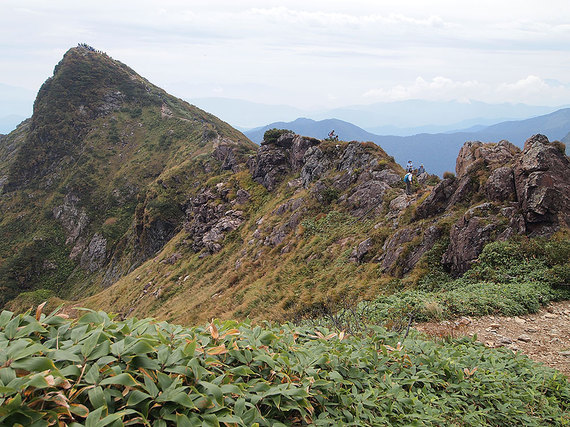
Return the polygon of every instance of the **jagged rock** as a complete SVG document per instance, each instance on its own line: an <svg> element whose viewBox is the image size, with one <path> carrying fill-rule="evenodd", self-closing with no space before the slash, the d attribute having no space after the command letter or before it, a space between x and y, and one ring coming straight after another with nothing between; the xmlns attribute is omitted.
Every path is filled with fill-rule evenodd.
<svg viewBox="0 0 570 427"><path fill-rule="evenodd" d="M397 230L389 239L387 239L382 248L383 252L379 259L381 267L385 271L392 271L401 254L404 250L404 244L408 243L421 235L421 228L418 227L414 228L408 228Z"/></svg>
<svg viewBox="0 0 570 427"><path fill-rule="evenodd" d="M184 228L188 233L192 242L192 248L197 252L205 248L210 253L218 252L222 247L222 242L228 232L235 230L245 221L244 214L242 211L230 209L231 205L228 201L224 201L224 195L227 189L224 185L218 185L213 189L207 189L201 192L197 195L189 199L186 212L187 218L184 224Z"/></svg>
<svg viewBox="0 0 570 427"><path fill-rule="evenodd" d="M383 270L400 276L412 270L426 252L430 250L433 246L441 237L441 230L436 226L430 226L422 233L421 227L413 228L406 228L398 231L384 243L383 249L383 253L379 259L381 266ZM414 246L406 248L407 244L411 244L415 242Z"/></svg>
<svg viewBox="0 0 570 427"><path fill-rule="evenodd" d="M218 252L222 247L221 242L227 233L236 229L244 222L243 212L231 210L226 212L223 216L216 221L209 230L204 233L201 239L201 242L206 249L211 253Z"/></svg>
<svg viewBox="0 0 570 427"><path fill-rule="evenodd" d="M459 154L456 161L456 175L459 180L473 171L473 170L483 166L492 168L492 166L504 165L508 163L512 160L514 155L520 153L520 149L507 141L503 140L496 144L486 144L479 142L474 142L470 141L465 143L460 150Z"/></svg>
<svg viewBox="0 0 570 427"><path fill-rule="evenodd" d="M235 203L239 205L245 204L249 201L251 196L250 195L246 190L240 188L236 193Z"/></svg>
<svg viewBox="0 0 570 427"><path fill-rule="evenodd" d="M239 148L239 143L226 138L222 138L224 139L218 140L214 143L214 150L211 155L218 161L222 162L222 166L221 166L223 170L231 170L234 172L239 172L239 165L236 156L235 152L236 148Z"/></svg>
<svg viewBox="0 0 570 427"><path fill-rule="evenodd" d="M81 256L80 265L84 270L87 270L92 273L96 271L102 267L105 261L106 257L106 248L107 242L105 238L100 234L96 233L92 238L87 247Z"/></svg>
<svg viewBox="0 0 570 427"><path fill-rule="evenodd" d="M407 195L403 194L403 190L401 190L401 194L396 197L392 200L390 202L388 206L388 211L386 215L386 219L393 221L393 227L398 227L398 218L403 211L412 203L412 199Z"/></svg>
<svg viewBox="0 0 570 427"><path fill-rule="evenodd" d="M350 261L359 263L363 261L364 257L368 254L369 250L373 247L373 242L371 238L368 238L358 244L351 254L349 258Z"/></svg>
<svg viewBox="0 0 570 427"><path fill-rule="evenodd" d="M359 217L366 215L373 210L382 208L381 204L383 200L383 196L390 187L387 183L380 181L368 181L361 184L356 187L353 192L346 197L342 197L338 200L345 203L352 215Z"/></svg>
<svg viewBox="0 0 570 427"><path fill-rule="evenodd" d="M464 176L460 178L457 184L457 187L447 203L446 209L454 206L460 203L468 201L473 193L477 190L477 186L471 176Z"/></svg>
<svg viewBox="0 0 570 427"><path fill-rule="evenodd" d="M181 253L175 252L167 258L161 262L171 265L175 264L178 260L179 261L182 257Z"/></svg>
<svg viewBox="0 0 570 427"><path fill-rule="evenodd" d="M442 257L442 263L455 275L461 274L468 270L471 265L477 258L481 252L485 244L492 240L492 233L497 227L494 222L489 223L481 218L476 216L470 216L470 214L466 214L451 227L450 236L450 243L446 251Z"/></svg>
<svg viewBox="0 0 570 427"><path fill-rule="evenodd" d="M525 143L523 152L516 163L514 170L516 190L525 221L527 230L535 234L549 234L555 231L561 225L570 226L570 162L567 156L548 141L547 137L539 134L528 139Z"/></svg>
<svg viewBox="0 0 570 427"><path fill-rule="evenodd" d="M265 238L264 243L265 246L276 246L282 243L290 232L296 229L300 222L306 209L301 209L294 212L289 219L289 220L279 227L273 229L271 233ZM293 205L298 207L298 203L293 203ZM293 210L293 207L289 205L289 209ZM296 199L299 200L303 199Z"/></svg>
<svg viewBox="0 0 570 427"><path fill-rule="evenodd" d="M505 166L493 170L486 182L484 188L485 195L492 201L500 202L516 200L515 186L513 170L511 167Z"/></svg>
<svg viewBox="0 0 570 427"><path fill-rule="evenodd" d="M442 235L441 231L438 227L434 226L429 226L424 232L420 244L414 247L409 253L406 258L403 262L402 270L402 274L405 274L412 270L426 252L433 248L434 244L440 239Z"/></svg>
<svg viewBox="0 0 570 427"><path fill-rule="evenodd" d="M429 180L430 176L431 175L426 172L424 172L422 173L417 175L416 179L420 184L424 184Z"/></svg>
<svg viewBox="0 0 570 427"><path fill-rule="evenodd" d="M255 157L250 160L249 165L253 179L271 191L291 172L299 170L303 165L303 160L307 151L312 147L319 144L319 140L312 138L305 138L291 133L287 133L282 135L274 142L263 141L260 149Z"/></svg>
<svg viewBox="0 0 570 427"><path fill-rule="evenodd" d="M282 178L288 175L291 171L286 151L273 146L265 145L259 150L256 157L250 164L250 170L252 174L252 178L257 182L264 186L267 190L272 191Z"/></svg>
<svg viewBox="0 0 570 427"><path fill-rule="evenodd" d="M400 194L400 195L394 198L389 204L389 213L397 212L398 213L406 209L411 203L411 199L405 194Z"/></svg>
<svg viewBox="0 0 570 427"><path fill-rule="evenodd" d="M301 171L300 179L302 179L303 187L308 188L309 184L317 179L328 170L330 169L330 162L319 147L314 146L308 149L305 154L304 161L304 165Z"/></svg>
<svg viewBox="0 0 570 427"><path fill-rule="evenodd" d="M414 215L413 220L424 219L438 214L442 212L447 208L450 199L455 192L458 186L458 180L454 178L448 178L443 180L435 187L427 198L418 206Z"/></svg>
<svg viewBox="0 0 570 427"><path fill-rule="evenodd" d="M373 169L378 164L378 160L376 156L366 152L366 151L362 144L355 142L350 142L344 150L337 169L340 171L345 171L352 174L359 170Z"/></svg>
<svg viewBox="0 0 570 427"><path fill-rule="evenodd" d="M54 208L52 212L56 220L58 220L62 225L66 234L66 244L71 244L75 242L89 223L89 219L84 209L78 207L80 200L78 196L72 193L68 193L64 198L63 204Z"/></svg>
<svg viewBox="0 0 570 427"><path fill-rule="evenodd" d="M391 186L400 182L403 179L398 174L393 171L389 169L384 169L380 171L372 171L372 176L375 180L384 182Z"/></svg>

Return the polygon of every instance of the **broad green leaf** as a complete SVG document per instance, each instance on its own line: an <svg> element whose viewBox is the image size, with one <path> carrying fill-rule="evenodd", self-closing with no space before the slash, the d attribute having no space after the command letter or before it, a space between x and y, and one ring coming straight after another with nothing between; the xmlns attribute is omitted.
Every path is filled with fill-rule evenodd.
<svg viewBox="0 0 570 427"><path fill-rule="evenodd" d="M99 338L101 334L101 330L98 329L94 331L83 341L82 340L81 353L84 357L84 358L88 358L93 351L97 345Z"/></svg>
<svg viewBox="0 0 570 427"><path fill-rule="evenodd" d="M135 406L139 404L141 402L147 399L152 399L152 396L139 390L134 390L130 392L129 397L127 402L127 406Z"/></svg>
<svg viewBox="0 0 570 427"><path fill-rule="evenodd" d="M95 384L99 381L100 375L100 369L98 365L94 363L91 367L86 370L86 373L84 377L85 381L89 384Z"/></svg>
<svg viewBox="0 0 570 427"><path fill-rule="evenodd" d="M103 412L106 408L106 406L101 406L94 410L89 413L85 421L85 427L98 427L98 422L103 414Z"/></svg>
<svg viewBox="0 0 570 427"><path fill-rule="evenodd" d="M5 333L6 338L10 340L14 338L16 334L18 326L19 326L20 322L21 321L20 316L15 316L17 317L12 318L5 327L4 333Z"/></svg>
<svg viewBox="0 0 570 427"><path fill-rule="evenodd" d="M177 412L176 417L176 426L179 427L193 427L195 426L185 414L178 414Z"/></svg>
<svg viewBox="0 0 570 427"><path fill-rule="evenodd" d="M105 395L102 388L99 386L93 388L88 391L88 397L92 407L97 408L106 408L107 406Z"/></svg>
<svg viewBox="0 0 570 427"><path fill-rule="evenodd" d="M83 418L87 417L89 413L89 409L85 406L80 404L70 404L70 409L69 407L70 412L71 412L76 415Z"/></svg>
<svg viewBox="0 0 570 427"><path fill-rule="evenodd" d="M6 326L12 318L12 317L14 314L15 313L5 310L3 310L0 314L0 328L5 328Z"/></svg>
<svg viewBox="0 0 570 427"><path fill-rule="evenodd" d="M42 333L44 333L48 331L38 322L34 320L34 321L29 323L29 324L22 328L17 331L14 338L19 338L29 336L29 335L37 332Z"/></svg>
<svg viewBox="0 0 570 427"><path fill-rule="evenodd" d="M120 374L106 378L100 382L100 385L108 385L110 384L115 385L132 386L136 386L140 384L128 373L122 373Z"/></svg>
<svg viewBox="0 0 570 427"><path fill-rule="evenodd" d="M127 415L138 413L135 411L130 409L126 409L119 412L118 412L108 415L99 421L97 423L97 427L104 427L113 423L116 421L120 420Z"/></svg>
<svg viewBox="0 0 570 427"><path fill-rule="evenodd" d="M145 374L144 379L144 387L150 395L154 398L158 395L159 391L159 390L155 383L149 378Z"/></svg>
<svg viewBox="0 0 570 427"><path fill-rule="evenodd" d="M207 394L214 396L215 399L220 405L223 404L223 394L221 388L217 385L209 382L203 381L199 381L198 384L205 388Z"/></svg>
<svg viewBox="0 0 570 427"><path fill-rule="evenodd" d="M214 415L205 414L203 417L202 427L219 427L220 425L217 417Z"/></svg>
<svg viewBox="0 0 570 427"><path fill-rule="evenodd" d="M57 370L51 359L47 357L29 357L13 362L11 365L12 368L26 370L32 372L37 371L52 370Z"/></svg>
<svg viewBox="0 0 570 427"><path fill-rule="evenodd" d="M81 357L77 354L70 351L64 350L56 350L48 354L55 361L63 361L78 362L82 362L82 361Z"/></svg>

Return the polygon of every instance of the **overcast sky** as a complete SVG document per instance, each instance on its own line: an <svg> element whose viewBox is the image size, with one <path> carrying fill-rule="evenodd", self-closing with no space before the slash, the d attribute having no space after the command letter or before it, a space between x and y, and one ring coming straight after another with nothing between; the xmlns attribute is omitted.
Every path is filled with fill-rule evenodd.
<svg viewBox="0 0 570 427"><path fill-rule="evenodd" d="M198 1L98 0L0 0L0 84L24 88L35 94L66 50L80 42L89 44L128 65L153 83L181 98L216 97L239 98L262 103L291 105L303 108L345 105L411 99L507 102L554 106L570 104L570 8L567 0L541 1L476 1L338 1L202 0Z"/></svg>

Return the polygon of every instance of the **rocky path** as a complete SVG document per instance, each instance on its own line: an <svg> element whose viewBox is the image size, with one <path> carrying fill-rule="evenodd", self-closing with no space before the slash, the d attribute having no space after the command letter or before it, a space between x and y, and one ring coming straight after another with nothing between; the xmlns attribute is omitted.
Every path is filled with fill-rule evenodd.
<svg viewBox="0 0 570 427"><path fill-rule="evenodd" d="M537 313L516 317L488 316L477 318L462 317L453 321L423 323L416 325L416 329L436 337L454 336L454 337L477 334L477 339L489 347L506 347L518 352L525 354L530 358L560 371L570 378L570 300L551 304Z"/></svg>

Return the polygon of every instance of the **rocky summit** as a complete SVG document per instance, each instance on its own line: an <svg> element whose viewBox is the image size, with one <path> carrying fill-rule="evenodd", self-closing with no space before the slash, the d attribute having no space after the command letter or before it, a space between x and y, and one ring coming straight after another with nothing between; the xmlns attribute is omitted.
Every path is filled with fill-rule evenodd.
<svg viewBox="0 0 570 427"><path fill-rule="evenodd" d="M51 298L54 303L67 299L78 305L109 310L123 315L155 316L189 325L212 317L292 320L314 312L330 301L367 299L390 292L396 278L411 288L436 266L457 277L473 266L487 243L519 236L551 236L570 227L570 164L562 143L549 141L542 134L530 137L522 150L504 140L497 143L466 142L458 154L455 174L446 174L443 179L425 174L413 183L411 195L405 193L404 171L384 149L370 142L319 140L276 129L267 131L259 147L221 120L164 92L124 65L102 53L81 47L69 50L39 92L32 117L0 140L0 260L1 304L15 308Z"/></svg>

